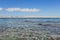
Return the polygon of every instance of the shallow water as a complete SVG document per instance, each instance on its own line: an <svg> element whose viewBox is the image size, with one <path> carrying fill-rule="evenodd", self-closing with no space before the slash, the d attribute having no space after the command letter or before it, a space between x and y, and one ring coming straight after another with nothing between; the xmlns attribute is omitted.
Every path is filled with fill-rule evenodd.
<svg viewBox="0 0 60 40"><path fill-rule="evenodd" d="M55 35L60 35L60 18L29 18L31 19L27 18L0 18L0 32L2 29L3 35L6 31L6 33L11 34L10 33L12 34L16 34L14 33L18 34L16 31L15 33L13 32L11 30L18 30L18 32L22 33L26 33L24 32L28 33L29 34L28 32L32 32L36 35L38 35L39 36L42 32L44 36L45 34L49 35L52 35L57 34ZM11 32L9 33L7 32L10 30ZM27 31L27 32L26 32L26 31Z"/></svg>

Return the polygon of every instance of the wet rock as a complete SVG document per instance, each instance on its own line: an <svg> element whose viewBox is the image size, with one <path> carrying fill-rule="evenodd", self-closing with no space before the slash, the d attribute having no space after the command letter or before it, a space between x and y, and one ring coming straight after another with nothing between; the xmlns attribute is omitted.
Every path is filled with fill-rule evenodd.
<svg viewBox="0 0 60 40"><path fill-rule="evenodd" d="M50 24L40 24L42 23L38 24L38 25L47 26L53 26Z"/></svg>
<svg viewBox="0 0 60 40"><path fill-rule="evenodd" d="M41 25L43 24L39 24L37 25Z"/></svg>

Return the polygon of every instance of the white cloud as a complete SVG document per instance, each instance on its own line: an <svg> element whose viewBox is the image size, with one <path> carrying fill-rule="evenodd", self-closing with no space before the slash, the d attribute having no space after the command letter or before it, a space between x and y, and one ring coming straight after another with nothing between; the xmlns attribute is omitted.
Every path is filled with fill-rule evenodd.
<svg viewBox="0 0 60 40"><path fill-rule="evenodd" d="M40 10L41 9L33 8L7 8L6 11L11 12L16 12L14 11L19 12L39 12Z"/></svg>
<svg viewBox="0 0 60 40"><path fill-rule="evenodd" d="M2 8L0 8L0 11L4 9Z"/></svg>

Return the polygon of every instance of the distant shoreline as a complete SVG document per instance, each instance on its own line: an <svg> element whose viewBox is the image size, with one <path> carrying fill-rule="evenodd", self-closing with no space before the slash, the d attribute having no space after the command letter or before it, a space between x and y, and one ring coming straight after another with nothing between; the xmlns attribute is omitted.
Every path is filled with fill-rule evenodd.
<svg viewBox="0 0 60 40"><path fill-rule="evenodd" d="M0 18L60 18L60 16L0 16Z"/></svg>

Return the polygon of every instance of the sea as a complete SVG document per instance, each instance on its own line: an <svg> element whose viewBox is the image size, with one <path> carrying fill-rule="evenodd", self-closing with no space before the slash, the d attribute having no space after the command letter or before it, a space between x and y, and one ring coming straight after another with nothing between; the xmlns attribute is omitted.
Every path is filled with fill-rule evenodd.
<svg viewBox="0 0 60 40"><path fill-rule="evenodd" d="M47 35L60 35L60 18L0 18L0 27L21 27L22 29L20 31L25 29L35 33L34 32L40 34L41 32L43 32L43 34L45 33L45 34L47 34ZM23 29L23 28L25 28Z"/></svg>

